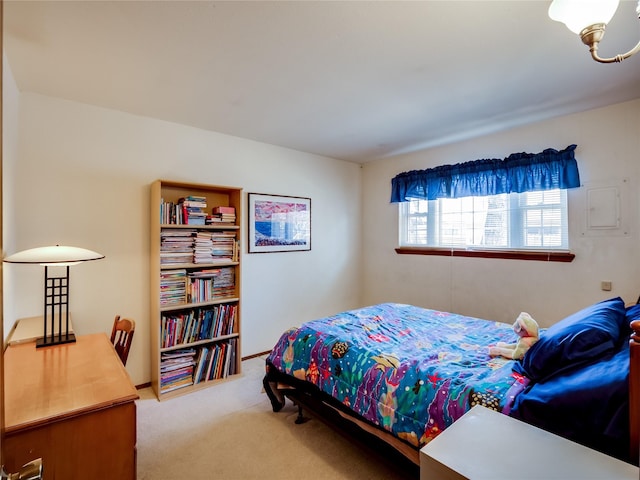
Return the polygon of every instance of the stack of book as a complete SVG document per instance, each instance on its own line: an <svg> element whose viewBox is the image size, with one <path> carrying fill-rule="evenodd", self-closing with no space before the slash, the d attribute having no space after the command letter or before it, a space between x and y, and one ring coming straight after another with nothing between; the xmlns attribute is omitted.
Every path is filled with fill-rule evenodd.
<svg viewBox="0 0 640 480"><path fill-rule="evenodd" d="M186 278L187 274L186 269L177 269L173 270L161 271L160 276L160 305L163 306L176 305L186 303Z"/></svg>
<svg viewBox="0 0 640 480"><path fill-rule="evenodd" d="M194 368L196 363L195 359L196 349L181 349L168 352L161 352L160 375L160 390L163 393L193 384L193 376Z"/></svg>
<svg viewBox="0 0 640 480"><path fill-rule="evenodd" d="M193 255L193 262L197 264L204 263L210 264L213 260L212 254L214 245L212 241L212 233L205 231L198 231L195 237Z"/></svg>
<svg viewBox="0 0 640 480"><path fill-rule="evenodd" d="M235 295L235 271L233 267L220 267L214 279L213 292L213 296L217 298L231 297Z"/></svg>
<svg viewBox="0 0 640 480"><path fill-rule="evenodd" d="M161 230L160 261L161 265L176 265L188 263L192 263L194 258L194 242L195 230Z"/></svg>
<svg viewBox="0 0 640 480"><path fill-rule="evenodd" d="M229 206L217 206L212 209L212 214L207 219L207 223L224 223L235 224L236 216L235 207Z"/></svg>
<svg viewBox="0 0 640 480"><path fill-rule="evenodd" d="M211 256L214 261L236 261L236 234L232 231L224 231L222 232L212 232L211 235L212 247Z"/></svg>
<svg viewBox="0 0 640 480"><path fill-rule="evenodd" d="M207 216L206 210L207 206L207 202L206 197L202 196L191 195L180 199L178 203L182 206L182 223L189 225L205 225Z"/></svg>

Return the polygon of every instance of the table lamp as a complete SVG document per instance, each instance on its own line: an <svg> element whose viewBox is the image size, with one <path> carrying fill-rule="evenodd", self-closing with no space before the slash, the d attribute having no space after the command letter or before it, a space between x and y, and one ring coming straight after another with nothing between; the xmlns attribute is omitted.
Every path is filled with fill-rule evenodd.
<svg viewBox="0 0 640 480"><path fill-rule="evenodd" d="M69 294L69 267L83 262L102 259L105 255L89 250L77 247L56 245L34 248L18 252L5 258L3 262L22 264L39 264L45 266L43 336L36 341L36 348L68 343L72 343L76 341L74 333L69 332L69 312L68 308ZM65 276L49 276L49 267L65 267ZM56 315L57 314L58 331L55 333ZM65 318L63 330L63 313Z"/></svg>

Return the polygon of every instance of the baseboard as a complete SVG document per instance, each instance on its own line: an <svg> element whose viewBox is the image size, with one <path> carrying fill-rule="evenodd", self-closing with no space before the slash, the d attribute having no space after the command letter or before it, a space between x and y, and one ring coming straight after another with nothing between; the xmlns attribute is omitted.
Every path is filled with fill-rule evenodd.
<svg viewBox="0 0 640 480"><path fill-rule="evenodd" d="M270 353L272 351L270 350L267 351L258 353L247 356L242 358L241 360L243 361L258 357L266 355Z"/></svg>

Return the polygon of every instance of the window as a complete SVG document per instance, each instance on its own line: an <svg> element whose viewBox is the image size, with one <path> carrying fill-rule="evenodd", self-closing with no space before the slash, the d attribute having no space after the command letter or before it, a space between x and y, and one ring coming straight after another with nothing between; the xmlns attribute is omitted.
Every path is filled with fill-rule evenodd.
<svg viewBox="0 0 640 480"><path fill-rule="evenodd" d="M434 200L413 200L400 203L400 245L412 247L419 246L453 248L466 248L516 250L568 250L567 194L565 189L550 190L519 193L509 193L480 197L442 198Z"/></svg>

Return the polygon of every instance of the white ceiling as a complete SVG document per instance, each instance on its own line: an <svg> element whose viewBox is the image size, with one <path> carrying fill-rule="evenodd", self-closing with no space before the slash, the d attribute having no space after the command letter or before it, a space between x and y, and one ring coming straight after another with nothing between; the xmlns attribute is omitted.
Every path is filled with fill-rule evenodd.
<svg viewBox="0 0 640 480"><path fill-rule="evenodd" d="M587 47L563 25L547 18L548 1L195 1L4 1L4 48L19 90L73 100L360 163L559 116L640 97L640 54L619 64L599 64L591 60ZM628 51L640 38L640 23L635 14L635 1L623 1L607 30L599 52L605 57Z"/></svg>

